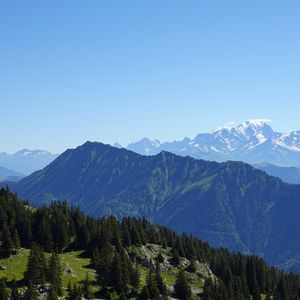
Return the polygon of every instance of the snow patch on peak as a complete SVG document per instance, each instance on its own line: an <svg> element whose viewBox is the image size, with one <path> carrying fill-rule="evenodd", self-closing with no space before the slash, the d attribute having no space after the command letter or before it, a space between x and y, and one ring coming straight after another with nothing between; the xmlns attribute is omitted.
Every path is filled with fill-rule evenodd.
<svg viewBox="0 0 300 300"><path fill-rule="evenodd" d="M235 122L231 121L232 122L229 122L225 124L222 126L218 127L211 132L214 133L224 130L230 130L236 127Z"/></svg>
<svg viewBox="0 0 300 300"><path fill-rule="evenodd" d="M260 127L266 125L270 125L268 124L272 123L272 120L268 119L248 119L250 120L246 121L246 124L252 125L256 125L254 126Z"/></svg>

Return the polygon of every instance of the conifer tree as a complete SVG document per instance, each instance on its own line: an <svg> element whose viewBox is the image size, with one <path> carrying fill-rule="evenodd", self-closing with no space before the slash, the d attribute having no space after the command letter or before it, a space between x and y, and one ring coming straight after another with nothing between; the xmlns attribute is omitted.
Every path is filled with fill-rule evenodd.
<svg viewBox="0 0 300 300"><path fill-rule="evenodd" d="M130 247L132 242L131 243L131 238L129 229L127 223L123 223L123 231L122 233L123 241L125 245L125 246Z"/></svg>
<svg viewBox="0 0 300 300"><path fill-rule="evenodd" d="M70 292L69 293L69 300L81 300L82 297L82 293L81 288L76 284L78 283L74 283L73 287L72 287Z"/></svg>
<svg viewBox="0 0 300 300"><path fill-rule="evenodd" d="M18 233L18 232L15 228L13 235L13 242L15 251L13 252L17 253L17 250L20 248L21 244L20 239Z"/></svg>
<svg viewBox="0 0 300 300"><path fill-rule="evenodd" d="M83 283L83 296L87 299L91 299L93 295L92 294L90 283L90 281L88 273L87 272L85 279Z"/></svg>
<svg viewBox="0 0 300 300"><path fill-rule="evenodd" d="M1 279L0 282L0 299L3 300L8 300L8 294L9 296L8 291L6 285L6 283L4 279Z"/></svg>
<svg viewBox="0 0 300 300"><path fill-rule="evenodd" d="M112 263L114 256L114 247L108 242L106 242L101 252L100 256L101 258L96 270L97 276L97 281L100 286L104 289L109 285Z"/></svg>
<svg viewBox="0 0 300 300"><path fill-rule="evenodd" d="M115 290L119 295L125 288L125 284L123 274L122 265L120 257L120 255L116 252L114 259L112 263L110 278L110 283L111 285Z"/></svg>
<svg viewBox="0 0 300 300"><path fill-rule="evenodd" d="M61 296L62 294L62 273L59 255L57 253L53 253L50 258L48 266L48 278L52 288L56 293L56 294Z"/></svg>
<svg viewBox="0 0 300 300"><path fill-rule="evenodd" d="M125 291L122 291L119 297L120 300L127 300L127 298L124 292Z"/></svg>
<svg viewBox="0 0 300 300"><path fill-rule="evenodd" d="M143 287L140 295L140 299L150 299L150 293L147 285L146 285L144 286Z"/></svg>
<svg viewBox="0 0 300 300"><path fill-rule="evenodd" d="M172 248L171 252L173 259L173 260L175 264L179 264L180 262L180 257L177 249L173 248Z"/></svg>
<svg viewBox="0 0 300 300"><path fill-rule="evenodd" d="M146 285L149 292L150 298L151 299L159 299L160 297L160 292L158 288L155 271L153 267L154 266L151 266L148 272L146 280Z"/></svg>
<svg viewBox="0 0 300 300"><path fill-rule="evenodd" d="M33 244L32 249L31 247L27 266L27 270L24 275L25 279L27 283L45 285L46 279L47 270L47 266L43 250L37 244Z"/></svg>
<svg viewBox="0 0 300 300"><path fill-rule="evenodd" d="M95 269L97 269L97 267L99 264L101 259L100 254L97 246L93 251L92 256L92 264Z"/></svg>
<svg viewBox="0 0 300 300"><path fill-rule="evenodd" d="M136 294L140 286L140 279L141 277L137 264L132 268L130 275L130 283L132 286L132 290L133 294Z"/></svg>
<svg viewBox="0 0 300 300"><path fill-rule="evenodd" d="M58 295L56 289L53 285L51 285L49 291L48 290L47 300L58 300Z"/></svg>
<svg viewBox="0 0 300 300"><path fill-rule="evenodd" d="M164 262L164 258L161 251L159 251L159 252L156 259L159 263L163 263Z"/></svg>
<svg viewBox="0 0 300 300"><path fill-rule="evenodd" d="M215 288L212 280L210 279L212 278L209 278L205 280L205 282L202 295L203 300L213 300L213 292L214 288Z"/></svg>
<svg viewBox="0 0 300 300"><path fill-rule="evenodd" d="M11 287L10 300L20 300L20 296L17 286L15 278L12 280Z"/></svg>
<svg viewBox="0 0 300 300"><path fill-rule="evenodd" d="M37 297L37 293L35 288L32 282L30 280L29 282L26 289L24 296L24 300L35 300L39 299Z"/></svg>
<svg viewBox="0 0 300 300"><path fill-rule="evenodd" d="M9 228L5 225L3 229L2 236L2 241L1 248L2 256L6 258L11 256L14 252L15 248L11 235Z"/></svg>
<svg viewBox="0 0 300 300"><path fill-rule="evenodd" d="M180 270L177 275L175 285L174 283L174 288L175 296L179 299L186 300L191 299L192 293L191 288L187 280L184 270Z"/></svg>
<svg viewBox="0 0 300 300"><path fill-rule="evenodd" d="M195 273L197 271L197 267L196 263L194 259L191 259L190 264L187 269L189 271L187 272Z"/></svg>
<svg viewBox="0 0 300 300"><path fill-rule="evenodd" d="M155 276L156 284L161 295L166 295L167 291L166 285L165 284L161 276L161 269L160 264L157 260L155 270Z"/></svg>
<svg viewBox="0 0 300 300"><path fill-rule="evenodd" d="M54 249L54 245L52 231L50 223L50 219L49 221L46 217L44 217L39 227L38 234L38 238L39 242L43 245L44 250L47 252L52 252Z"/></svg>

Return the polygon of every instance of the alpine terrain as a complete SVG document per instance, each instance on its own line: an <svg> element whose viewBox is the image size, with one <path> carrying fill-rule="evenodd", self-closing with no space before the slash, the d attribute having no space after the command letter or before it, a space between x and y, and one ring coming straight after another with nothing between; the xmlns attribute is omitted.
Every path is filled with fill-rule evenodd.
<svg viewBox="0 0 300 300"><path fill-rule="evenodd" d="M230 123L228 125L218 128L210 133L200 133L194 139L186 138L180 141L168 142L162 142L158 140L152 140L145 138L137 142L128 145L126 149L145 155L154 155L163 150L168 151L183 156L189 155L195 158L218 161L239 160L250 163L269 163L281 166L291 166L300 167L300 131L295 131L288 133L282 133L274 131L269 124L270 120L256 119L237 125Z"/></svg>
<svg viewBox="0 0 300 300"><path fill-rule="evenodd" d="M18 182L13 188L21 198L29 200L32 205L50 204L52 200L66 200L69 204L78 206L87 213L94 216L114 215L120 218L126 216L145 217L154 223L165 225L179 232L190 233L207 241L212 245L262 256L270 263L288 270L300 271L300 242L298 238L300 233L300 221L298 216L300 209L300 185L290 185L251 166L241 162L231 162L221 163L199 160L189 157L183 157L164 151L154 156L143 156L124 149L120 149L99 143L88 142L77 148L67 150L43 170L38 171Z"/></svg>

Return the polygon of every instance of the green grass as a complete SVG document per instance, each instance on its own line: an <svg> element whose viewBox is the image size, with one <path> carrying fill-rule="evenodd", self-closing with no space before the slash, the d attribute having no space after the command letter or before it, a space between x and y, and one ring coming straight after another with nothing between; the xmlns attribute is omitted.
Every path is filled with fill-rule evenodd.
<svg viewBox="0 0 300 300"><path fill-rule="evenodd" d="M90 280L95 280L95 270L89 267L90 263L90 258L82 257L83 251L74 251L72 252L64 253L59 255L61 260L62 267L63 273L63 286L66 288L70 280L71 284L72 283L81 281L85 279L87 274L88 274ZM18 251L18 254L6 259L0 259L0 264L3 268L3 270L0 270L0 278L6 278L10 281L15 278L18 282L24 278L24 273L26 270L29 253L29 249L22 249ZM46 253L45 255L48 260L50 254Z"/></svg>
<svg viewBox="0 0 300 300"><path fill-rule="evenodd" d="M14 279L14 278L18 281L22 279L23 279L23 275L26 270L29 253L29 249L22 249L18 251L18 254L6 259L0 259L0 264L4 269L5 270L0 270L0 278L2 278L6 277L9 281Z"/></svg>
<svg viewBox="0 0 300 300"><path fill-rule="evenodd" d="M87 274L88 274L90 280L94 280L95 278L95 270L90 268L90 262L91 264L90 258L82 257L83 251L75 251L71 252L60 254L61 262L63 270L63 285L67 287L69 280L71 283L78 282L79 282L85 279Z"/></svg>
<svg viewBox="0 0 300 300"><path fill-rule="evenodd" d="M96 280L95 270L90 267L91 259L84 256L84 251L74 251L65 253L59 254L61 261L63 276L63 288L66 290L68 283L80 282L84 280L88 274L89 279L92 281ZM0 278L6 277L10 281L16 278L17 282L23 279L26 270L29 253L29 249L20 249L18 254L7 259L0 259L0 265L5 269L0 271ZM179 268L174 266L173 266L165 272L162 272L161 275L166 285L170 288L174 285ZM203 284L202 279L195 275L195 280L192 284L192 288L198 290L202 288ZM147 268L140 266L141 276L141 284L145 285L148 270ZM134 247L132 250L138 256L143 254L139 247ZM156 251L160 249L165 254L169 255L170 249L157 248ZM98 287L92 285L92 291L94 292L98 291ZM48 252L45 255L47 259L51 256ZM158 253L152 253L155 258ZM151 253L150 249L148 253Z"/></svg>

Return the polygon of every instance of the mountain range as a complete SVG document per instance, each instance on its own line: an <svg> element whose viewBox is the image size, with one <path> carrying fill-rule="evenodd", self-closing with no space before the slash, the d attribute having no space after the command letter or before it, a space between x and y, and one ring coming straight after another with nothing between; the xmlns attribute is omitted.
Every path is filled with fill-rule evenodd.
<svg viewBox="0 0 300 300"><path fill-rule="evenodd" d="M121 149L99 143L88 142L78 148L67 150L46 167L21 180L12 187L22 199L27 199L34 205L48 204L53 200L65 200L72 205L77 205L86 212L94 216L114 214L119 217L128 215L140 217L145 217L155 223L168 226L179 232L191 233L209 242L214 246L220 246L245 253L257 254L263 257L270 263L288 270L300 271L300 221L298 215L300 208L300 185L290 185L245 163L231 161L220 163L179 156L163 151L154 156L144 156L125 149Z"/></svg>
<svg viewBox="0 0 300 300"><path fill-rule="evenodd" d="M24 149L12 154L4 152L0 152L0 166L7 169L13 170L18 173L21 173L26 175L30 174L35 171L43 168L55 159L58 155L51 153L45 150L34 150Z"/></svg>
<svg viewBox="0 0 300 300"><path fill-rule="evenodd" d="M282 181L293 184L300 184L300 169L295 167L281 167L267 163L263 163L261 164L257 164L253 165L254 167L263 171L270 175L275 176L281 179Z"/></svg>
<svg viewBox="0 0 300 300"><path fill-rule="evenodd" d="M250 120L241 124L237 125L230 123L215 130L210 133L200 133L194 139L186 138L180 141L168 142L162 142L158 140L152 140L145 138L137 142L128 145L126 149L145 155L157 155L161 150L168 151L183 156L190 156L199 159L211 160L221 162L229 160L238 160L253 164L262 163L269 163L281 166L289 166L300 167L300 131L295 131L288 133L282 133L274 131L271 127L268 120L255 119L257 120Z"/></svg>
<svg viewBox="0 0 300 300"><path fill-rule="evenodd" d="M25 177L25 175L21 173L11 170L5 168L0 166L0 182L7 181L18 181L24 177Z"/></svg>

